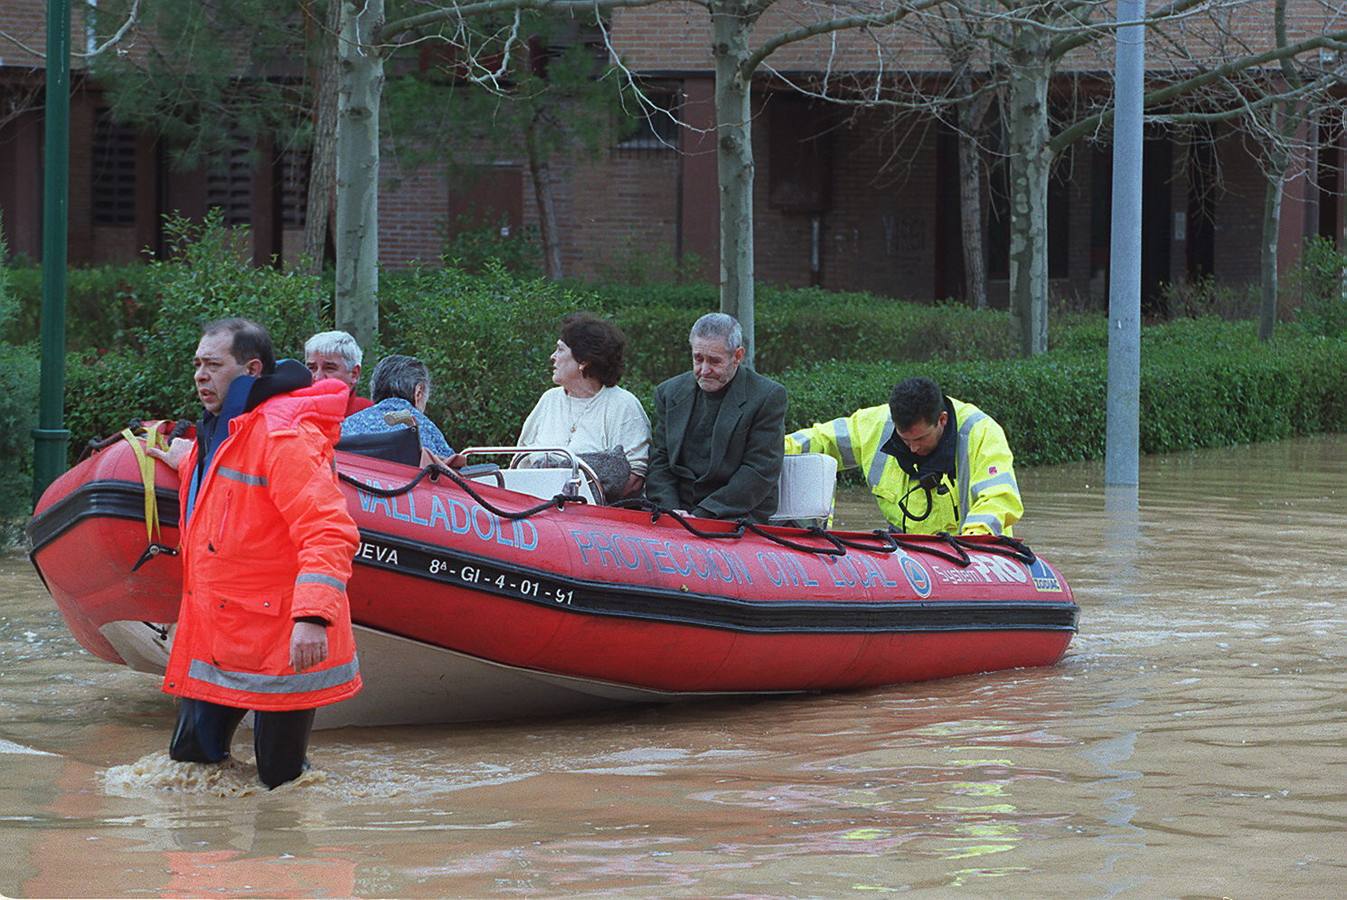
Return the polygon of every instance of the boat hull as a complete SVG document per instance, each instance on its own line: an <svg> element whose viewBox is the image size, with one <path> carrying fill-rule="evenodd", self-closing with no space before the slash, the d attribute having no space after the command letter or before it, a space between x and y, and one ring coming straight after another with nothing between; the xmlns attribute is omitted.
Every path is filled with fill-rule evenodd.
<svg viewBox="0 0 1347 900"><path fill-rule="evenodd" d="M1068 584L1048 563L1010 558L991 542L971 542L966 565L944 557L958 550L938 540L913 537L891 553L873 535L841 535L870 549L848 548L840 556L819 552L836 546L792 528L733 536L729 524L696 520L697 535L667 516L654 523L648 513L569 504L515 517L538 501L497 487L426 479L403 492L418 470L339 453L348 505L362 533L348 590L366 688L361 697L322 711L321 724L377 724L505 718L561 713L614 703L680 700L700 696L856 689L1016 667L1051 665L1061 658L1074 634L1078 612ZM145 671L162 672L182 584L177 559L163 554L130 571L146 548L145 492L127 444L104 450L51 486L30 524L34 562L77 640L98 657ZM176 476L160 465L156 495L164 545L177 545Z"/></svg>

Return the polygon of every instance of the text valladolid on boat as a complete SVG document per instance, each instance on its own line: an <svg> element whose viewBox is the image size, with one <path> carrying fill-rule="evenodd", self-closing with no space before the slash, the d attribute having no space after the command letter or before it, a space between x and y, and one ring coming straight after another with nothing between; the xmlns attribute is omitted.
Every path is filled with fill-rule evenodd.
<svg viewBox="0 0 1347 900"><path fill-rule="evenodd" d="M319 726L465 721L557 714L622 702L659 702L710 696L858 689L1010 668L1054 665L1075 633L1078 608L1062 574L1017 542L993 538L949 538L748 526L590 504L565 497L576 469L502 469L481 481L338 450L338 474L362 536L348 590L365 689L357 698L319 710ZM106 661L162 676L180 601L181 571L177 556L177 474L121 440L93 454L50 485L29 524L33 561L76 639ZM824 492L830 506L834 468L826 468ZM792 486L783 479L783 510L792 507Z"/></svg>

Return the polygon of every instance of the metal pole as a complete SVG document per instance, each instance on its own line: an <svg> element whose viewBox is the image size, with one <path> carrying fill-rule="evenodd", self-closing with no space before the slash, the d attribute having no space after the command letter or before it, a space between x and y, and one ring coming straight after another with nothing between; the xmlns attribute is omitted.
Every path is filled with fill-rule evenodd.
<svg viewBox="0 0 1347 900"><path fill-rule="evenodd" d="M1119 27L1116 38L1115 95L1112 189L1105 485L1138 485L1139 434L1141 244L1144 51L1145 27L1137 23ZM1137 22L1145 16L1145 0L1118 0L1117 13L1119 22Z"/></svg>
<svg viewBox="0 0 1347 900"><path fill-rule="evenodd" d="M69 0L48 0L46 55L43 244L43 288L40 337L41 357L38 428L34 429L34 503L65 468L69 431L63 427L68 200L70 15Z"/></svg>

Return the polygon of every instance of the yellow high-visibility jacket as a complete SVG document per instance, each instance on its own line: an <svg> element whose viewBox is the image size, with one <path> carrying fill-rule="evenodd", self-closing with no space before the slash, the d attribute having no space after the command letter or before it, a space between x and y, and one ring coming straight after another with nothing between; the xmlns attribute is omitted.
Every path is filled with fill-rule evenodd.
<svg viewBox="0 0 1347 900"><path fill-rule="evenodd" d="M933 511L921 522L905 517L898 503L902 498L910 512L919 516L927 510L927 494L915 484L894 458L880 450L896 430L887 405L863 408L849 416L814 425L785 436L786 454L821 453L834 457L842 469L861 467L882 514L896 527L908 533L929 534L939 533L1011 535L1011 526L1023 516L1023 505L1013 469L1013 456L1002 428L993 418L972 405L952 398L956 420L946 425L957 429L956 472L957 485L942 477L947 494L931 493Z"/></svg>

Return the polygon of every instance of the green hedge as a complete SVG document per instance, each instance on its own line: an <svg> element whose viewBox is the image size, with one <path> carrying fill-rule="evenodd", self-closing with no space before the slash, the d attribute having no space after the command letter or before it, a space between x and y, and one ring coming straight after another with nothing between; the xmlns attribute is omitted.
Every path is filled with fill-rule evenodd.
<svg viewBox="0 0 1347 900"><path fill-rule="evenodd" d="M32 480L33 428L37 423L38 360L31 344L0 343L0 521L28 514ZM12 291L11 273L0 264L0 330L9 330L22 305ZM0 228L0 263L5 259L8 251ZM0 544L12 539L7 527L0 527Z"/></svg>
<svg viewBox="0 0 1347 900"><path fill-rule="evenodd" d="M478 277L453 269L418 269L381 282L382 343L396 351L420 357L432 372L433 388L427 411L456 449L471 445L513 443L524 420L542 391L552 386L550 358L564 313L584 307L586 299L570 287L512 274L495 265Z"/></svg>
<svg viewBox="0 0 1347 900"><path fill-rule="evenodd" d="M759 368L783 381L791 392L791 429L885 402L894 381L910 374L929 374L952 394L981 406L1005 425L1020 462L1030 465L1100 457L1104 441L1107 327L1099 317L1057 317L1051 352L1032 360L1013 359L1008 316L945 305L917 305L864 295L763 287L758 300ZM551 385L549 359L563 314L582 307L610 314L628 332L634 352L623 385L649 404L655 382L688 368L686 332L697 315L715 307L714 287L698 285L598 288L523 277L495 267L478 276L451 269L415 269L386 275L381 292L382 347L366 347L368 371L386 349L421 356L437 380L429 409L454 446L512 441L540 393ZM222 315L248 315L270 326L280 355L298 355L306 336L330 325L330 285L319 277L252 268L234 243L241 237L213 218L198 230L170 222L176 255L127 275L121 268L90 272L86 284L134 285L135 315L115 326L111 312L100 319L112 334L89 331L90 348L71 356L67 374L67 422L72 431L72 456L91 437L113 433L133 417L197 416L189 363L202 322ZM1347 384L1347 341L1313 336L1297 326L1282 326L1271 346L1258 343L1252 325L1202 318L1143 329L1142 446L1147 453L1273 439L1301 433L1347 430L1342 384ZM20 345L3 350L0 419L13 439L6 453L25 454L36 378L31 351ZM117 307L120 288L106 288Z"/></svg>
<svg viewBox="0 0 1347 900"><path fill-rule="evenodd" d="M326 293L317 277L250 266L242 249L247 234L225 228L216 210L200 226L173 219L166 226L175 251L172 260L148 263L143 284L159 299L149 323L128 329L109 350L87 349L67 356L65 421L71 432L71 454L76 457L90 438L116 432L132 418L195 418L199 415L190 363L204 323L225 316L248 316L268 325L279 356L300 354L304 340L319 329L328 314L324 307Z"/></svg>
<svg viewBox="0 0 1347 900"><path fill-rule="evenodd" d="M161 299L155 288L157 274L151 266L140 264L69 269L67 273L67 303L66 318L67 346L72 351L112 349L130 340L136 330L148 328L157 316ZM42 270L37 267L20 267L10 270L10 285L17 307L13 316L6 321L3 330L5 340L18 344L37 341L39 333L42 281Z"/></svg>
<svg viewBox="0 0 1347 900"><path fill-rule="evenodd" d="M1347 342L1317 337L1287 326L1269 346L1257 342L1252 324L1199 320L1144 331L1140 397L1140 436L1142 452L1153 453L1281 439L1300 434L1347 431ZM876 363L814 364L782 374L791 399L787 428L794 429L885 402L892 385L901 377L920 374L935 378L949 394L976 404L1003 424L1020 464L1040 465L1101 457L1104 451L1107 373L1105 352L1055 351L1030 360L917 364L900 368Z"/></svg>
<svg viewBox="0 0 1347 900"><path fill-rule="evenodd" d="M975 311L959 306L915 304L861 293L830 293L817 288L785 289L760 285L756 300L756 368L772 375L810 361L838 359L901 362L965 358L998 359L1013 356L1017 348L1008 314L1003 311ZM610 314L628 336L633 348L632 370L655 383L681 371L689 364L685 337L698 315L718 309L718 296L713 285L658 285L639 288L609 287L588 288L597 307Z"/></svg>

